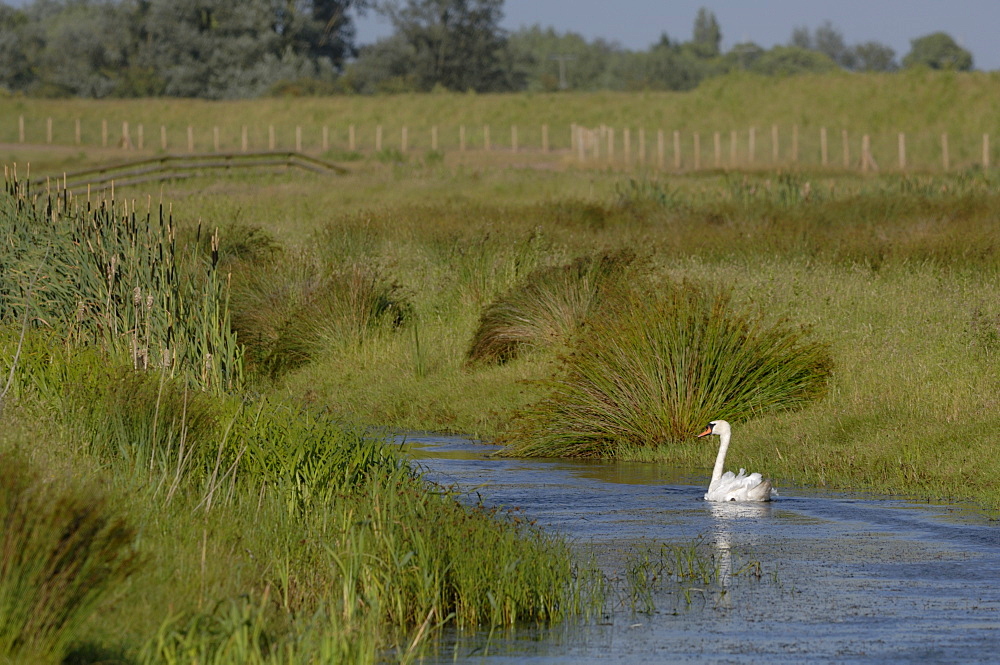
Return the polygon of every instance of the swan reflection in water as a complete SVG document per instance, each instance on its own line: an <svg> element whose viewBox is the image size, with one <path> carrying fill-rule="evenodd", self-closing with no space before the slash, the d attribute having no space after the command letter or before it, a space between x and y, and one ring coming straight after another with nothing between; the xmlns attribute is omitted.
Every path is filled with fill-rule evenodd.
<svg viewBox="0 0 1000 665"><path fill-rule="evenodd" d="M741 556L738 549L734 550L737 546L746 544L738 541L734 534L740 532L745 533L746 529L739 529L739 524L748 520L771 519L773 508L772 502L705 502L712 518L712 546L715 552L718 568L718 580L722 593L718 601L721 606L731 607L732 599L727 593L735 575L741 574L747 566L755 563L752 559L747 557L745 550Z"/></svg>

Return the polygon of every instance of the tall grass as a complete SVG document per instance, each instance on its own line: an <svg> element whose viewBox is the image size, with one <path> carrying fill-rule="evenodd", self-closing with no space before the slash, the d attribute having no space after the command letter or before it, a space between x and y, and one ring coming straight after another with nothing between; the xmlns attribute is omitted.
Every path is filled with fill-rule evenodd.
<svg viewBox="0 0 1000 665"><path fill-rule="evenodd" d="M566 341L584 320L607 283L621 279L636 257L630 252L619 253L580 257L570 264L540 269L529 274L522 283L492 303L483 311L467 354L469 361L503 363L515 358L525 350L550 346Z"/></svg>
<svg viewBox="0 0 1000 665"><path fill-rule="evenodd" d="M233 295L233 327L241 342L246 344L250 362L255 369L273 378L303 365L328 350L359 343L379 329L393 329L403 324L411 316L411 308L398 284L383 277L375 266L361 262L337 265L325 265L313 253L284 253L275 260L245 262L236 267L237 277Z"/></svg>
<svg viewBox="0 0 1000 665"><path fill-rule="evenodd" d="M94 203L73 198L65 192L40 196L32 196L24 182L8 178L0 202L0 322L18 321L27 308L34 325L65 330L70 341L77 344L97 344L119 358L128 358L136 369L164 368L172 375L182 375L206 389L232 390L242 382L242 350L229 326L228 277L218 269L218 233L212 234L210 254L204 261L192 256L189 263L177 245L177 229L169 212L161 204L155 214L150 204L144 213L131 204L102 199ZM25 287L34 284L30 294Z"/></svg>
<svg viewBox="0 0 1000 665"><path fill-rule="evenodd" d="M550 395L519 415L514 422L507 454L518 455L591 457L614 455L621 446L659 446L691 436L697 427L715 418L740 421L772 411L799 407L823 395L833 365L827 344L812 340L807 331L786 323L766 324L761 316L733 307L727 293L707 291L689 283L667 284L654 291L629 289L604 303L591 317L564 362L563 375L550 383Z"/></svg>
<svg viewBox="0 0 1000 665"><path fill-rule="evenodd" d="M24 459L24 454L5 443L0 458L4 471L0 483L0 606L0 658L7 662L61 663L71 641L78 638L82 626L91 616L100 602L139 569L141 559L136 549L137 531L116 513L105 497L92 489L65 487L53 490L50 481Z"/></svg>

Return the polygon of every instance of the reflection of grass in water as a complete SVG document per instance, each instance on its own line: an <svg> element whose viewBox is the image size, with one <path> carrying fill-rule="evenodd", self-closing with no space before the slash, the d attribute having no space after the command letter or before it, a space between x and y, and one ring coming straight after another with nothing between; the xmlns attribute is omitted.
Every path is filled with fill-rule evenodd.
<svg viewBox="0 0 1000 665"><path fill-rule="evenodd" d="M690 606L698 596L703 599L714 597L719 601L727 595L729 586L734 579L762 580L764 574L762 562L749 555L699 539L687 544L664 544L638 547L629 553L625 565L620 596L620 604L635 613L654 614L657 609L657 597L665 593L677 599L682 598L685 606ZM777 583L777 574L775 570L768 578Z"/></svg>

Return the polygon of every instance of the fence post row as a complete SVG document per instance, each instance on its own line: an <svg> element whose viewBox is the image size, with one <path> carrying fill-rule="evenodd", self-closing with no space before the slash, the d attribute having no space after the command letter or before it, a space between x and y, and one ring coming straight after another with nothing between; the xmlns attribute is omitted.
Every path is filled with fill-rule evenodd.
<svg viewBox="0 0 1000 665"><path fill-rule="evenodd" d="M550 124L541 124L536 131L523 132L524 126L510 125L509 150L513 153L533 152L545 155L559 151L582 164L588 163L667 168L667 130L672 134L672 169L730 168L753 167L757 164L758 135L756 126L746 128L746 153L741 155L740 130L730 129L728 159L724 159L723 132L711 130L711 147L701 145L702 131L656 128L656 162L649 159L646 127L621 127L620 144L614 126L601 125L592 128L575 122L569 128L569 145L553 145ZM945 131L933 139L925 134L914 141L903 131L895 132L895 168L901 171L918 168L948 172L963 164L992 168L990 136L986 132L976 139L961 137L956 141ZM817 164L823 168L832 167L828 127L818 127L818 134L802 132L796 123L785 129L787 144L782 152L782 127L772 122L769 131L770 153L769 166ZM398 144L401 154L424 148L437 152L450 148L462 153L471 149L466 124L450 130L434 125L423 131L411 132L409 125L399 127ZM56 120L50 116L34 121L22 114L17 117L17 141L23 145L33 141L54 146L62 141L75 146L84 146L87 135L81 118L73 119L71 132L60 132ZM870 172L879 171L876 151L889 152L893 142L890 136L860 133L860 159L852 162L851 131L841 128L841 168ZM120 136L111 137L109 119L100 120L99 146L142 151L145 147L144 125L122 120ZM345 137L325 124L313 131L296 124L292 135L296 152L315 150L326 153ZM379 153L396 142L378 124L369 132L360 132L354 123L346 127L346 148L351 152L368 149ZM211 150L222 153L236 141L234 132L227 132L225 127L211 127ZM186 151L196 153L200 143L204 152L207 132L185 125ZM237 150L245 153L254 150L252 127L240 125ZM506 149L493 143L490 124L482 124L482 151ZM280 140L274 123L267 125L267 150L276 151ZM160 125L159 149L165 151L179 142L170 143L167 125Z"/></svg>

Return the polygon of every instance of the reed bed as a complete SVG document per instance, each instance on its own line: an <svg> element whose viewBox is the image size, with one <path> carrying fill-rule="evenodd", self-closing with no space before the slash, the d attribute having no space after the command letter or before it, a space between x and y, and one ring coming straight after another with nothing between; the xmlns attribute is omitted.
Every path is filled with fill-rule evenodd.
<svg viewBox="0 0 1000 665"><path fill-rule="evenodd" d="M7 179L0 209L0 267L0 322L27 319L34 325L63 330L70 344L96 344L117 358L128 358L135 369L165 368L171 376L184 376L197 385L220 391L238 389L243 378L242 350L230 325L228 276L218 268L219 236L211 233L209 257L186 256L177 245L177 228L169 211L160 204L154 213L151 203L143 213L133 203L102 199L93 202L72 197L67 192L40 194L31 193L26 183L13 177Z"/></svg>

